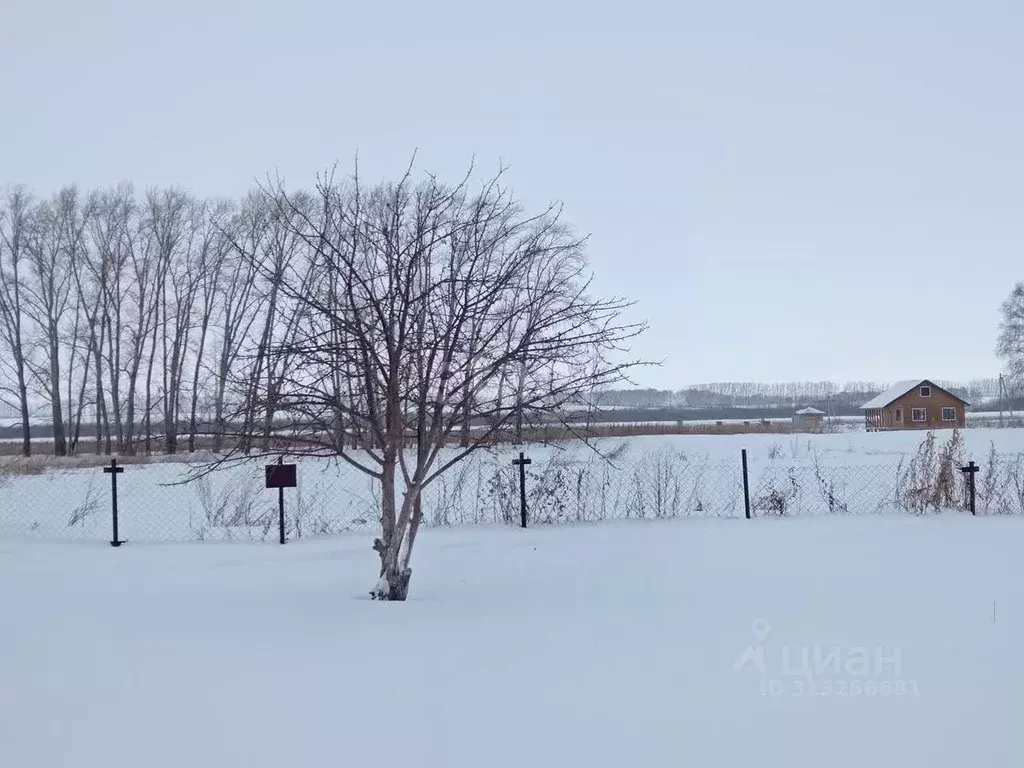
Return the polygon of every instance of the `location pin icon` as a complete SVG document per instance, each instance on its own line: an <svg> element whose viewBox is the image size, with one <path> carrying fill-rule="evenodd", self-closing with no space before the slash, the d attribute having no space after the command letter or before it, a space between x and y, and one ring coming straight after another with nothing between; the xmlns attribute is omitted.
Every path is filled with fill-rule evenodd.
<svg viewBox="0 0 1024 768"><path fill-rule="evenodd" d="M768 622L762 619L758 619L753 622L753 632L759 643L763 642L770 632L770 626Z"/></svg>

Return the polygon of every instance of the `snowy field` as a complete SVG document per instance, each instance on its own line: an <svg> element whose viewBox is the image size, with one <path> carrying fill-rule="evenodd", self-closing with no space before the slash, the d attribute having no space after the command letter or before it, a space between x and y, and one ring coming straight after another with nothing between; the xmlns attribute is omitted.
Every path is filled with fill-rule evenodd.
<svg viewBox="0 0 1024 768"><path fill-rule="evenodd" d="M579 441L561 446L528 446L525 451L532 459L528 479L530 517L536 523L592 522L597 520L694 516L743 517L744 507L740 453L748 449L750 494L754 515L804 516L827 514L873 514L897 511L898 480L925 435L919 432L815 434L811 435L685 435L608 438L595 443L602 456ZM183 485L188 465L173 463L129 466L119 478L120 534L130 541L190 541L216 539L277 539L277 495L263 489L263 459L215 472L201 480ZM0 537L105 540L111 533L109 476L93 468L27 475L8 470L0 479ZM348 465L335 460L299 459L299 488L286 492L286 533L290 540L374 529L378 512L374 482ZM509 446L477 453L426 491L424 509L428 525L514 522L519 518L518 475L510 463L518 449ZM957 460L979 462L979 508L982 514L1024 513L1024 430L971 429L963 431L964 448ZM936 432L939 451L953 432ZM987 464L993 447L999 453L997 466Z"/></svg>
<svg viewBox="0 0 1024 768"><path fill-rule="evenodd" d="M275 548L241 541L116 548L88 542L0 542L0 765L16 768L196 768L310 766L404 766L419 768L765 766L805 767L1016 766L1024 764L1024 738L1018 726L1024 666L1018 662L1024 627L1024 518L972 518L948 512L937 516L803 519L640 521L521 530L489 526L426 529L418 542L410 602L384 605L367 600L376 559L360 534Z"/></svg>

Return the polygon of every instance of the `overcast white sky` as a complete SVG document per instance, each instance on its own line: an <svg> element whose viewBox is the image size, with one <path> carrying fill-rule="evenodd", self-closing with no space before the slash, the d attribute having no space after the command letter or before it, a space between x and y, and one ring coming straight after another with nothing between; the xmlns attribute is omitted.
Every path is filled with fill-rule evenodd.
<svg viewBox="0 0 1024 768"><path fill-rule="evenodd" d="M589 253L600 291L633 297L652 328L635 352L665 365L639 374L640 383L662 387L723 380L963 378L994 375L998 305L1024 273L1020 250L1024 237L1024 4L1016 0L859 0L853 3L810 0L597 3L580 0L330 2L194 0L160 3L83 0L3 0L0 30L0 184L22 182L44 195L71 181L89 187L131 178L138 185L177 184L204 195L240 195L255 177L276 169L296 185L336 159L347 165L358 150L365 175L381 178L399 173L416 147L421 167L455 179L473 155L486 169L507 161L515 190L533 206L563 199L569 222L592 237Z"/></svg>

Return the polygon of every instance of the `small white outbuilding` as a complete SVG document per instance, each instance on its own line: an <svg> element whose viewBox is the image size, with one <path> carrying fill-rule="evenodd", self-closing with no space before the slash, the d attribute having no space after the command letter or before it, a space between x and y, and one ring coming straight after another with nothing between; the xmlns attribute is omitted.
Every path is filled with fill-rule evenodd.
<svg viewBox="0 0 1024 768"><path fill-rule="evenodd" d="M813 407L807 407L796 412L792 417L792 430L795 432L808 432L819 431L822 426L822 418L826 413Z"/></svg>

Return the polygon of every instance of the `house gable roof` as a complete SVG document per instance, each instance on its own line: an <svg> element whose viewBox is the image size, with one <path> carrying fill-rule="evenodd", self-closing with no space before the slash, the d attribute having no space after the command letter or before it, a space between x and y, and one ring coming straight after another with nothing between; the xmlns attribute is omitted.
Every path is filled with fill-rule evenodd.
<svg viewBox="0 0 1024 768"><path fill-rule="evenodd" d="M803 409L796 412L795 415L824 415L826 414L822 411L812 407L808 407Z"/></svg>
<svg viewBox="0 0 1024 768"><path fill-rule="evenodd" d="M871 410L883 408L922 385L926 385L943 392L958 400L966 405L970 405L967 401L926 379L916 379L896 382L882 393L861 406L861 410Z"/></svg>

